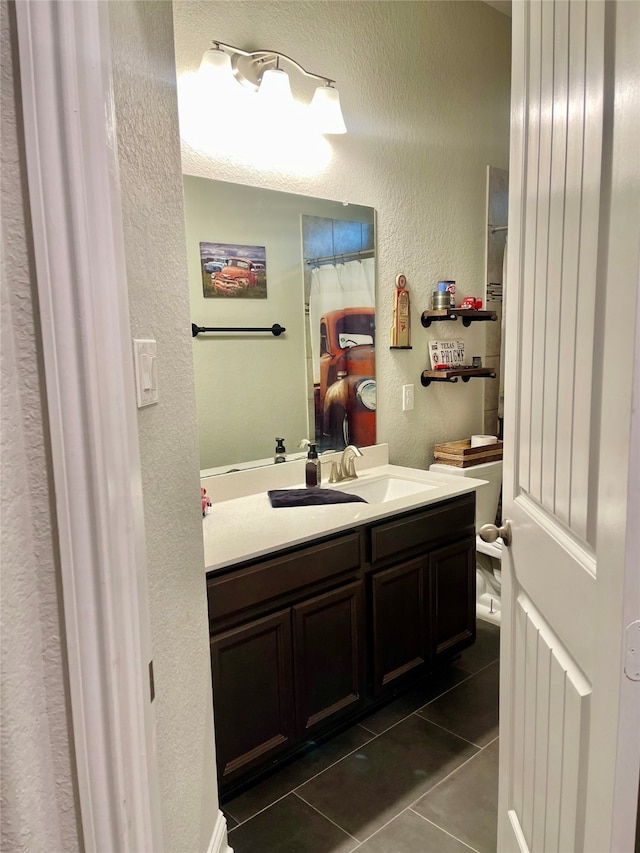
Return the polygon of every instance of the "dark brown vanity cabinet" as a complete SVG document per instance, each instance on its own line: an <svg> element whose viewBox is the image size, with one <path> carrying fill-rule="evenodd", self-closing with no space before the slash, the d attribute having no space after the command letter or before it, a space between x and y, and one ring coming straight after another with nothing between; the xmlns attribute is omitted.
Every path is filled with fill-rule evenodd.
<svg viewBox="0 0 640 853"><path fill-rule="evenodd" d="M364 701L365 671L361 553L361 533L343 536L235 570L207 578L218 773L222 789L272 763L279 756L334 725L338 720L357 711Z"/></svg>
<svg viewBox="0 0 640 853"><path fill-rule="evenodd" d="M371 654L373 673L373 692L375 697L383 696L411 677L424 674L444 659L455 654L475 640L475 574L474 495L467 496L373 526L370 532L371 563L374 570L370 576L371 626Z"/></svg>
<svg viewBox="0 0 640 853"><path fill-rule="evenodd" d="M262 560L210 573L207 578L218 773L223 796L285 756L381 703L400 686L428 672L475 640L475 498L473 493L384 520L363 525L351 533L338 534L310 546L298 547Z"/></svg>

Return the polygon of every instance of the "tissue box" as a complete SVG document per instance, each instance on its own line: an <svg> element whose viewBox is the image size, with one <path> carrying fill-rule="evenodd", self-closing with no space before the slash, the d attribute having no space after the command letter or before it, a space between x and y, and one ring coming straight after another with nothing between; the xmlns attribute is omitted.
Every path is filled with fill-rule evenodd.
<svg viewBox="0 0 640 853"><path fill-rule="evenodd" d="M470 439L437 444L434 448L434 460L439 463L464 468L489 462L503 460L503 442L499 439L497 443L475 447L471 447Z"/></svg>

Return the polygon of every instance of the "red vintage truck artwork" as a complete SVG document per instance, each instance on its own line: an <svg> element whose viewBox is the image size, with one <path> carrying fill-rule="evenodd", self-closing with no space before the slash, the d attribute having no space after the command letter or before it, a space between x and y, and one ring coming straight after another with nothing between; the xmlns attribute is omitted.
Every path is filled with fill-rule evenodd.
<svg viewBox="0 0 640 853"><path fill-rule="evenodd" d="M243 288L254 287L257 283L258 277L254 269L254 264L251 260L240 258L227 258L225 266L221 269L211 273L211 285L217 290L223 293L233 293Z"/></svg>
<svg viewBox="0 0 640 853"><path fill-rule="evenodd" d="M354 307L327 312L320 319L320 384L315 386L317 435L323 435L325 448L341 449L351 443L362 446L375 444L376 436L375 324L375 309L371 307Z"/></svg>

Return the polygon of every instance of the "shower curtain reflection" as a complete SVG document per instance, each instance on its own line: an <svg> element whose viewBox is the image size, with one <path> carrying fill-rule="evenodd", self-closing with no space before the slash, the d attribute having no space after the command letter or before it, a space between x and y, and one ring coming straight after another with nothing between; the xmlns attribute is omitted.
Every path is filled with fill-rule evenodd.
<svg viewBox="0 0 640 853"><path fill-rule="evenodd" d="M317 266L312 269L308 306L309 343L314 394L313 415L316 425L315 434L320 450L340 449L350 443L364 446L375 443L376 419L375 348L375 261L373 257Z"/></svg>

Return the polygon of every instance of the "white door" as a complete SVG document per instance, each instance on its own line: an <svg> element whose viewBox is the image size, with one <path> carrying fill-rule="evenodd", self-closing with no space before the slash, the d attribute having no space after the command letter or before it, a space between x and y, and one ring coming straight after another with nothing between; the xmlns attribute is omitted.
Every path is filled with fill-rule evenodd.
<svg viewBox="0 0 640 853"><path fill-rule="evenodd" d="M503 516L512 522L512 541L503 558L503 624L501 649L499 851L633 851L640 748L640 684L624 672L625 624L640 617L638 569L637 426L632 410L640 234L640 99L639 88L640 3L610 0L535 0L513 3L513 73L507 310Z"/></svg>

